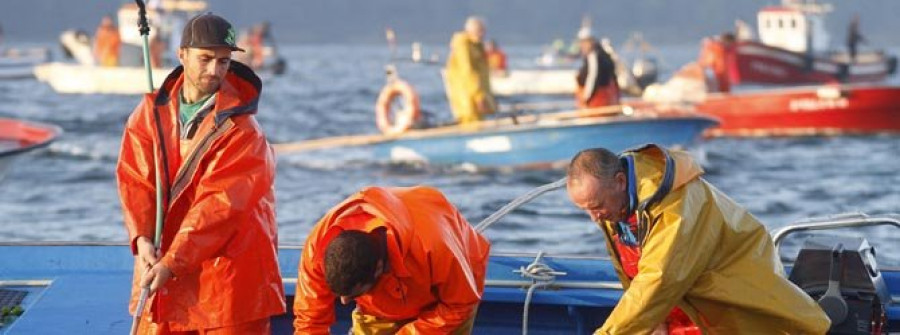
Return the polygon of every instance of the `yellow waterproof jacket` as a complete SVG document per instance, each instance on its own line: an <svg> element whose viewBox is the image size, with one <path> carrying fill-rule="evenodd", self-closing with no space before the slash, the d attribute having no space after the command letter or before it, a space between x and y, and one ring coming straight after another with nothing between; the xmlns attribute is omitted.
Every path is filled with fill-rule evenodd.
<svg viewBox="0 0 900 335"><path fill-rule="evenodd" d="M453 113L457 121L461 124L476 122L482 119L482 115L495 113L496 103L490 89L488 61L482 43L473 41L465 32L458 32L453 36L445 74L447 95ZM478 110L479 103L486 105L486 110Z"/></svg>
<svg viewBox="0 0 900 335"><path fill-rule="evenodd" d="M665 319L674 306L678 306L707 334L823 334L829 329L830 321L821 309L807 294L787 280L770 236L763 225L747 211L702 178L703 170L687 153L650 145L621 155L627 163L628 184L637 192L638 239L642 250L638 273L632 281L625 276L612 243L615 230L612 221L600 224L616 269L625 289L623 296L602 327L596 330L595 334L648 334Z"/></svg>

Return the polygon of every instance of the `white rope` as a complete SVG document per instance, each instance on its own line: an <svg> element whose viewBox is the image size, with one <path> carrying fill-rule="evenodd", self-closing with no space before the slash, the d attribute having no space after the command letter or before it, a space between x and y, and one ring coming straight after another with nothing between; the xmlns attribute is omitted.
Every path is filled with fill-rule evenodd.
<svg viewBox="0 0 900 335"><path fill-rule="evenodd" d="M476 231L482 232L488 228L488 227L513 210L528 202L544 193L564 187L566 184L566 177L551 183L540 186L517 198L492 214L475 226Z"/></svg>
<svg viewBox="0 0 900 335"><path fill-rule="evenodd" d="M563 276L568 273L556 271L548 265L540 261L544 255L544 251L539 251L534 261L527 266L521 266L519 270L513 270L518 273L523 277L532 279L532 283L528 289L526 294L526 298L524 304L523 317L522 334L527 335L528 329L528 324L529 308L534 291L539 288L543 288L552 285L557 276Z"/></svg>

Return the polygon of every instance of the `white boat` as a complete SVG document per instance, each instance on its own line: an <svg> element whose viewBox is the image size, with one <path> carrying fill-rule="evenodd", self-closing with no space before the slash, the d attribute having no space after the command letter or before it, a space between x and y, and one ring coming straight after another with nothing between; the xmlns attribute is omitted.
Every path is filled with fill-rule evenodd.
<svg viewBox="0 0 900 335"><path fill-rule="evenodd" d="M536 70L512 70L503 75L493 74L490 79L492 92L497 96L530 95L569 95L574 94L576 87L576 70L572 69L556 69L550 70L538 69Z"/></svg>
<svg viewBox="0 0 900 335"><path fill-rule="evenodd" d="M56 62L36 66L33 71L38 80L48 83L57 93L74 94L140 94L148 91L147 82L147 70L142 67L107 67ZM171 68L153 69L154 85L158 88L162 81L172 70Z"/></svg>

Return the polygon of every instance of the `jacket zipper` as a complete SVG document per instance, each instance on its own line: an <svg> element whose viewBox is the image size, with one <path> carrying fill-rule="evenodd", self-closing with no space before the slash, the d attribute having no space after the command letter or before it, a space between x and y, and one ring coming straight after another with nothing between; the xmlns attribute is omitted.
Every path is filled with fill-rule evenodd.
<svg viewBox="0 0 900 335"><path fill-rule="evenodd" d="M174 203L182 193L188 181L195 175L200 156L207 152L213 140L218 138L227 130L231 128L224 125L220 126L217 126L208 134L203 138L197 148L189 155L188 159L176 175L175 183L173 184L172 191L173 196L171 202Z"/></svg>

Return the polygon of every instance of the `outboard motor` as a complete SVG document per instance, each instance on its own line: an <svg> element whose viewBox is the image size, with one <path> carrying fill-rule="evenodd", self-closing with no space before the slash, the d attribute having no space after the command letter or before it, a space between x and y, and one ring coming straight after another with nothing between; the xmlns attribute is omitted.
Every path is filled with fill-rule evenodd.
<svg viewBox="0 0 900 335"><path fill-rule="evenodd" d="M632 68L632 73L638 84L642 89L654 83L658 80L658 67L657 60L654 58L643 57L641 58L635 59Z"/></svg>
<svg viewBox="0 0 900 335"><path fill-rule="evenodd" d="M887 328L885 310L885 305L890 303L890 294L876 264L874 248L863 238L843 237L815 237L807 240L800 251L790 275L789 279L816 300L832 321L829 334L883 334Z"/></svg>

